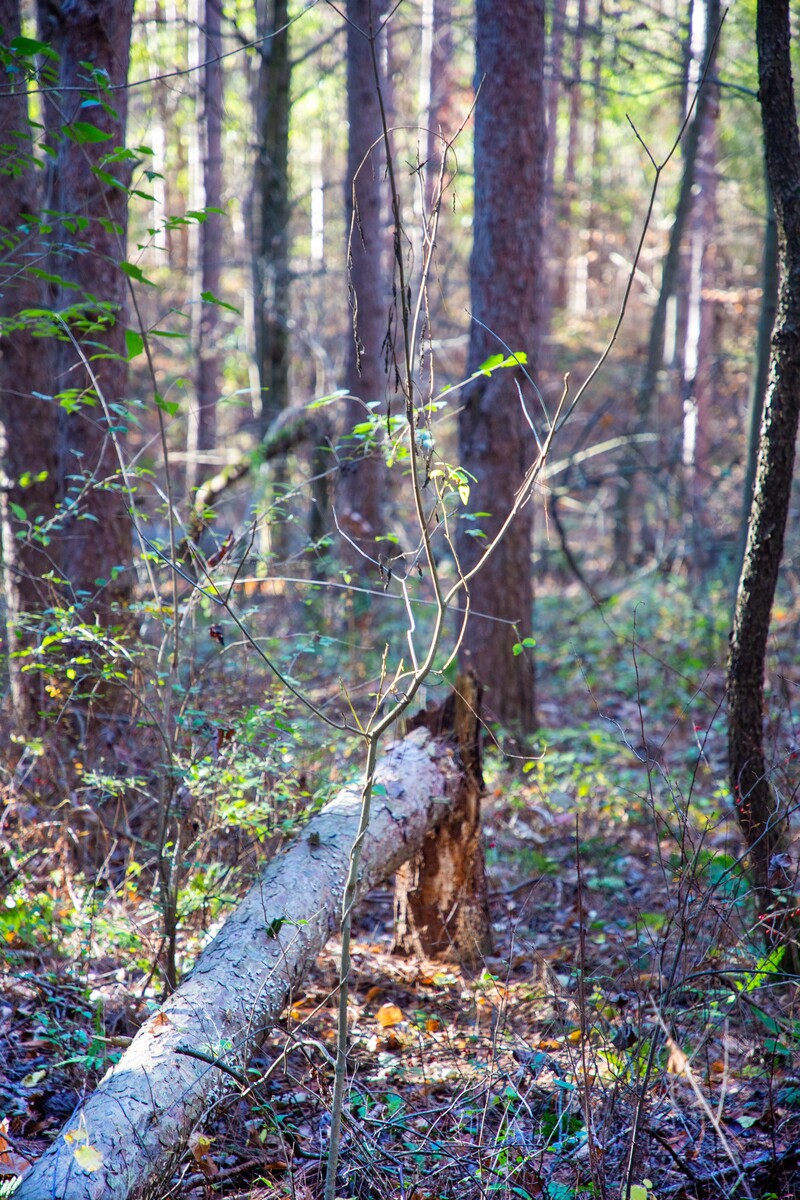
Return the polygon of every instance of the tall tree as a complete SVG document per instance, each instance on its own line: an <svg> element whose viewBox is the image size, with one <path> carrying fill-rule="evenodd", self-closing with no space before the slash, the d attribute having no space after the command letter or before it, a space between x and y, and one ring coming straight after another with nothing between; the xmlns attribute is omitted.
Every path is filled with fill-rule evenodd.
<svg viewBox="0 0 800 1200"><path fill-rule="evenodd" d="M21 34L19 0L0 0L0 31L4 69L0 75L0 241L0 466L2 470L0 509L11 693L15 718L20 729L30 729L41 704L38 676L22 670L24 653L29 640L25 626L26 615L44 608L48 590L41 577L59 566L48 524L55 514L57 478L57 410L54 400L47 398L51 383L46 344L16 314L42 305L42 284L24 268L45 252L35 220L29 218L40 210L40 172L35 164L27 103L28 76L34 62L9 46Z"/></svg>
<svg viewBox="0 0 800 1200"><path fill-rule="evenodd" d="M759 452L744 561L736 599L727 678L729 771L738 818L750 851L752 879L760 894L760 908L765 914L765 930L772 941L787 936L787 924L794 929L789 948L793 969L800 967L791 863L787 801L772 787L764 746L764 681L767 643L772 608L782 555L791 492L800 408L800 144L791 67L790 0L759 0L757 11L759 89L767 173L776 216L780 275L779 302L772 340L770 378L763 411Z"/></svg>
<svg viewBox="0 0 800 1200"><path fill-rule="evenodd" d="M6 55L8 93L0 107L5 181L0 199L0 224L4 227L4 277L0 311L7 334L0 345L0 437L7 488L3 490L2 513L7 617L11 652L24 648L26 618L38 614L57 586L41 582L49 570L79 611L109 617L116 602L126 600L130 586L131 534L120 483L112 424L120 425L119 404L125 400L125 278L118 265L125 257L127 201L123 147L132 0L107 8L97 0L76 0L68 6L42 5L39 14L44 79L45 178L39 192L36 177L43 163L34 156L21 59L32 52L27 38ZM38 706L34 673L25 678L14 658L10 661L15 717L22 726L29 725ZM5 0L0 11L6 45L20 33L19 5ZM33 305L38 312L34 329L14 316Z"/></svg>
<svg viewBox="0 0 800 1200"><path fill-rule="evenodd" d="M541 238L546 142L543 68L545 39L543 0L477 0L477 77L480 87L476 108L474 142L475 178L473 245L470 263L472 316L468 361L469 374L505 346L528 355L528 372L535 378L540 335L539 306L543 288ZM535 728L533 659L514 653L514 645L531 633L533 598L531 569L532 505L528 504L469 588L471 612L461 657L487 688L487 710L522 733ZM520 390L531 408L532 392L520 368L479 376L465 390L459 424L460 464L476 479L469 501L472 512L488 515L479 518L480 532L491 540L513 504L531 458L532 435L520 402ZM477 525L463 520L458 524L457 549L462 571L469 570L482 553L482 538L473 536Z"/></svg>
<svg viewBox="0 0 800 1200"><path fill-rule="evenodd" d="M64 510L62 571L75 601L88 612L109 611L113 602L128 599L131 582L131 528L120 483L119 462L111 429L120 422L113 407L126 399L125 325L127 284L119 263L125 260L128 198L126 160L118 152L124 147L127 110L127 83L133 0L107 5L100 0L76 0L64 5L41 4L39 16L42 38L59 57L58 85L44 94L44 123L49 146L48 209L61 214L51 243L49 308L64 313L72 336L56 343L52 390L61 398L58 435L59 483Z"/></svg>
<svg viewBox="0 0 800 1200"><path fill-rule="evenodd" d="M291 73L288 0L262 0L257 9L257 28L260 39L256 102L258 144L253 187L255 326L255 351L260 385L261 407L259 430L262 437L272 423L288 405L290 284L288 225L289 217L288 161Z"/></svg>
<svg viewBox="0 0 800 1200"><path fill-rule="evenodd" d="M202 202L205 218L199 228L199 295L195 302L200 305L196 329L195 352L196 369L195 382L196 402L194 412L190 414L188 443L187 490L191 491L210 471L198 461L198 455L216 448L217 408L221 365L218 343L219 309L213 299L203 300L205 296L217 297L221 290L223 243L222 184L223 71L220 56L222 52L222 17L221 0L206 0L204 6L203 29L200 43L203 66L202 107L200 128L203 190Z"/></svg>
<svg viewBox="0 0 800 1200"><path fill-rule="evenodd" d="M708 516L706 512L706 498L710 481L711 414L714 391L714 366L716 303L710 297L714 284L717 232L717 158L718 150L719 86L714 80L706 81L709 94L704 110L695 174L694 195L688 230L688 282L682 371L684 503L693 576L701 583L705 580L708 557ZM707 34L701 5L693 7L691 41L694 72L699 77Z"/></svg>
<svg viewBox="0 0 800 1200"><path fill-rule="evenodd" d="M340 522L346 533L366 551L374 550L374 539L380 532L382 465L379 457L360 436L351 432L376 410L365 407L385 399L386 381L383 346L387 335L389 303L385 281L380 186L385 159L374 48L379 31L378 6L371 0L347 0L347 106L349 131L345 191L345 224L348 241L348 267L353 331L348 335L344 381L349 397L344 406L343 417L347 458L343 465L339 491L341 505Z"/></svg>

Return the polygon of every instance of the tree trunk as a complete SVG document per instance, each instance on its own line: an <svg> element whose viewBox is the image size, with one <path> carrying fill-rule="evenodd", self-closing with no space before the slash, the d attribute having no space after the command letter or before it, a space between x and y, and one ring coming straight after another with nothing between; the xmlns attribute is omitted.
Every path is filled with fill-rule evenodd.
<svg viewBox="0 0 800 1200"><path fill-rule="evenodd" d="M349 135L345 189L345 214L352 327L347 339L344 385L351 398L343 404L343 426L346 437L339 491L341 509L338 520L343 529L365 552L375 554L374 538L381 533L380 521L383 468L380 456L368 448L362 435L353 435L353 428L366 422L373 413L379 420L387 389L383 349L389 326L389 300L384 280L380 188L386 154L383 142L378 95L371 45L377 35L379 11L373 0L347 0L347 94Z"/></svg>
<svg viewBox="0 0 800 1200"><path fill-rule="evenodd" d="M769 387L764 406L759 453L744 560L735 609L727 678L729 771L738 818L750 852L751 872L769 941L785 939L789 951L783 965L800 966L792 892L796 879L789 854L790 832L786 801L771 787L763 740L765 663L771 613L782 555L791 491L800 404L800 146L790 60L790 16L788 0L758 0L757 37L761 110L767 171L777 222L780 272L779 304L773 336Z"/></svg>
<svg viewBox="0 0 800 1200"><path fill-rule="evenodd" d="M126 282L118 264L126 257L127 190L102 178L103 171L127 186L125 162L105 163L107 154L125 143L127 80L133 0L107 5L98 0L75 0L60 6L40 3L41 36L60 56L57 88L44 91L43 108L48 141L53 151L47 181L49 210L66 215L58 224L49 269L60 281L52 287L48 305L64 314L71 331L92 365L89 372L73 342L61 339L54 348L54 376L48 389L61 400L58 437L59 483L66 514L61 537L63 549L62 571L77 609L110 618L112 605L128 599L132 583L131 530L111 427L125 424L119 412L104 407L125 404L127 383L125 351ZM85 137L78 122L87 124L99 132ZM86 98L99 100L89 108Z"/></svg>
<svg viewBox="0 0 800 1200"><path fill-rule="evenodd" d="M768 387L772 336L777 307L779 275L777 227L768 178L765 178L765 218L762 269L762 292L755 352L755 362L750 392L748 424L747 459L743 492L740 539L735 567L734 586L740 578L746 549L749 520L753 497L760 442L760 433L765 395Z"/></svg>
<svg viewBox="0 0 800 1200"><path fill-rule="evenodd" d="M586 33L586 18L587 0L578 0L578 7L573 35L570 75L566 85L569 97L567 141L564 172L557 216L559 227L559 251L556 257L552 301L553 307L560 309L565 307L570 297L570 282L574 243L572 213L577 197L577 166L581 136L581 117L583 105L582 85L582 73L584 40ZM555 158L555 145L548 151Z"/></svg>
<svg viewBox="0 0 800 1200"><path fill-rule="evenodd" d="M21 310L42 306L42 285L24 270L28 255L39 248L41 236L22 215L38 213L40 200L38 171L31 165L32 147L24 71L7 70L0 77L4 97L0 105L0 146L18 146L14 162L4 155L4 173L0 190L0 231L4 239L0 267L0 419L0 515L8 656L13 720L18 732L31 731L43 705L39 672L24 672L22 655L35 636L26 629L27 616L39 613L48 603L52 589L41 577L52 569L59 575L57 531L47 525L55 516L57 488L57 405L49 396L52 380L49 363L49 344L16 319ZM0 0L0 25L6 45L20 34L19 0Z"/></svg>
<svg viewBox="0 0 800 1200"><path fill-rule="evenodd" d="M546 142L543 77L544 45L544 0L477 0L477 78L482 83L475 114L475 185L473 245L470 267L472 315L467 372L472 375L492 354L524 351L528 356L528 373L536 379L540 336L539 308L543 285L541 230ZM471 614L461 654L462 665L487 685L488 713L521 735L535 729L533 660L528 654L514 655L514 646L531 633L533 599L531 560L533 502L523 508L502 542L469 586ZM469 511L482 516L458 522L457 547L462 571L468 571L480 556L485 540L494 537L511 508L530 461L533 436L521 407L519 387L535 422L540 422L540 409L521 370L505 369L477 377L463 392L464 401L459 420L460 465L475 478L469 500Z"/></svg>
<svg viewBox="0 0 800 1200"><path fill-rule="evenodd" d="M686 304L682 389L683 409L683 513L691 579L702 588L707 582L711 533L706 512L706 498L711 487L710 442L711 418L715 386L715 338L716 302L708 297L714 286L718 214L717 201L717 163L718 143L717 128L720 111L720 91L717 83L710 80L706 83L709 93L704 111L704 126L700 133L693 201L689 226L689 282ZM709 32L702 29L702 7L694 12L692 41L696 44L695 60L699 66Z"/></svg>
<svg viewBox="0 0 800 1200"><path fill-rule="evenodd" d="M550 29L548 41L546 92L547 126L547 146L545 164L545 195L543 211L543 225L552 244L563 245L558 237L559 209L563 203L563 196L556 204L555 187L555 168L559 103L562 91L562 65L566 24L566 0L553 0L550 4ZM563 274L566 268L563 254L548 259L547 300L547 314L544 324L548 324L556 293L556 272Z"/></svg>
<svg viewBox="0 0 800 1200"><path fill-rule="evenodd" d="M265 0L265 13L259 23L259 34L269 39L261 45L257 87L257 118L259 134L259 147L255 170L254 195L255 345L261 392L260 435L264 435L271 424L288 404L289 368L289 327L290 305L288 155L291 74L288 0Z"/></svg>
<svg viewBox="0 0 800 1200"><path fill-rule="evenodd" d="M190 413L188 429L187 492L190 496L195 487L211 473L209 465L199 461L198 456L215 449L217 438L217 403L219 395L221 364L218 344L219 308L215 303L201 299L205 293L218 298L221 291L223 249L223 214L208 210L222 207L222 172L223 70L219 57L222 51L222 19L221 0L206 0L204 7L204 25L200 45L204 67L202 97L203 107L200 132L203 187L202 206L207 215L199 227L200 295L194 298L199 308L195 347L196 370L194 411Z"/></svg>
<svg viewBox="0 0 800 1200"><path fill-rule="evenodd" d="M408 729L426 728L434 737L453 729L457 738L462 775L454 800L438 825L430 830L419 853L401 866L396 876L395 896L396 948L402 952L449 957L474 963L492 950L481 825L480 801L483 790L480 711L481 691L473 675L463 675L458 678L455 691L441 708L420 714L408 722Z"/></svg>
<svg viewBox="0 0 800 1200"><path fill-rule="evenodd" d="M40 1200L44 1196L67 1200L116 1200L140 1194L174 1168L191 1132L208 1109L209 1099L231 1088L231 1078L214 1066L184 1053L187 1048L244 1074L253 1049L261 1042L337 925L349 855L358 824L361 787L345 788L306 828L295 846L272 863L200 957L192 973L141 1030L118 1064L104 1077L95 1093L71 1118L47 1152L22 1179L16 1200ZM362 850L359 896L377 884L419 849L427 833L459 790L458 772L447 746L419 729L388 748L378 769L369 828Z"/></svg>

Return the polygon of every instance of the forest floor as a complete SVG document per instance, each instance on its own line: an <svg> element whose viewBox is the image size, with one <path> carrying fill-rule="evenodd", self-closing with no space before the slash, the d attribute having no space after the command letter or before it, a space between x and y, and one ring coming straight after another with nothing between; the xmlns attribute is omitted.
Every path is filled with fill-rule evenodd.
<svg viewBox="0 0 800 1200"><path fill-rule="evenodd" d="M642 607L640 596L602 614L587 607L568 640L555 639L562 596L541 597L540 706L545 735L534 756L512 770L488 748L485 832L494 950L477 969L392 954L392 894L388 886L369 895L359 909L351 1004L351 1079L346 1112L340 1195L383 1200L457 1200L491 1196L563 1200L630 1195L635 1200L787 1199L800 1195L800 994L764 951L759 918L746 894L740 838L726 798L721 694L724 621L699 613L680 585L657 584ZM8 784L2 816L3 962L0 1007L0 1195L5 1195L123 1048L160 999L158 912L144 868L96 886L84 865L93 823L73 802L49 806ZM255 1062L252 1088L210 1107L176 1176L153 1198L272 1197L313 1200L321 1195L332 1073L338 945L331 941ZM788 610L778 614L771 666L772 743L779 786L797 790L791 697L797 630ZM217 905L209 903L209 877L199 872L180 937L186 967L248 880L241 877L213 876Z"/></svg>

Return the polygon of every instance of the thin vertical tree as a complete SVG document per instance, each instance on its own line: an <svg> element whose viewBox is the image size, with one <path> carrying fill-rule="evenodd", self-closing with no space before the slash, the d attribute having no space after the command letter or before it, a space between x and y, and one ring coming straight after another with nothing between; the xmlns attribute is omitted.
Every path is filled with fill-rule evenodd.
<svg viewBox="0 0 800 1200"><path fill-rule="evenodd" d="M759 88L766 166L776 219L780 283L777 314L772 339L770 377L763 410L759 451L744 560L737 593L727 675L729 776L739 822L749 849L751 872L768 941L787 944L785 965L800 968L795 900L796 874L790 852L790 826L786 800L772 785L764 745L764 678L771 613L781 563L792 484L800 409L800 144L792 74L789 0L758 0L756 31L759 73Z"/></svg>
<svg viewBox="0 0 800 1200"><path fill-rule="evenodd" d="M199 230L199 272L200 294L195 301L200 306L195 339L195 407L189 418L188 436L187 491L191 492L209 473L208 465L200 461L201 454L214 450L217 438L217 405L219 394L221 367L219 347L219 309L216 299L221 292L224 220L221 210L223 198L223 167L222 144L224 96L222 62L222 15L221 0L205 0L200 48L202 63L202 105L200 126L203 218Z"/></svg>
<svg viewBox="0 0 800 1200"><path fill-rule="evenodd" d="M525 352L530 376L536 376L540 335L540 303L544 285L541 249L542 212L545 186L544 0L478 0L476 11L477 78L480 88L476 104L474 141L475 185L472 253L470 262L472 319L468 357L468 375L499 351ZM530 502L470 586L470 616L462 649L463 667L472 669L486 689L487 711L518 733L530 733L536 725L533 656L516 648L531 635L533 602L531 559L533 512ZM462 571L468 571L480 556L482 540L494 537L510 509L527 470L533 438L523 403L534 413L535 397L521 368L478 375L465 390L459 425L460 465L474 478L468 506L476 518L458 523L457 550Z"/></svg>
<svg viewBox="0 0 800 1200"><path fill-rule="evenodd" d="M288 163L291 71L288 0L262 0L257 9L257 27L259 38L259 60L256 87L256 119L258 138L253 190L255 329L255 353L260 385L260 413L258 426L261 437L288 404L290 287L288 223L289 219Z"/></svg>

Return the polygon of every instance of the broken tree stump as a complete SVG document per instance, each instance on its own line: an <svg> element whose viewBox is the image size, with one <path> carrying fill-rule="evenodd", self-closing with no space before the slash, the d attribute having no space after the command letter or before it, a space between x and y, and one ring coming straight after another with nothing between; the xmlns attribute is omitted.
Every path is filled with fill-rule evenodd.
<svg viewBox="0 0 800 1200"><path fill-rule="evenodd" d="M408 722L408 729L425 728L435 737L450 736L462 768L453 805L441 813L439 822L428 830L420 850L397 870L395 889L395 948L401 952L443 957L473 964L492 950L480 806L483 788L480 709L481 689L473 672L458 676L455 690L440 708L418 714Z"/></svg>

